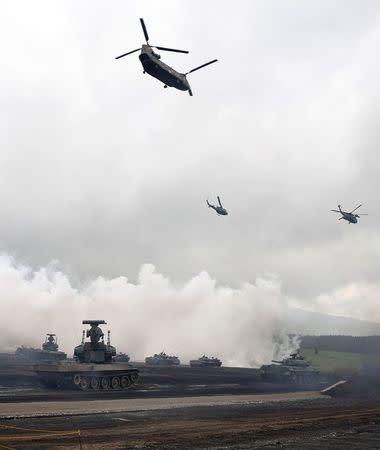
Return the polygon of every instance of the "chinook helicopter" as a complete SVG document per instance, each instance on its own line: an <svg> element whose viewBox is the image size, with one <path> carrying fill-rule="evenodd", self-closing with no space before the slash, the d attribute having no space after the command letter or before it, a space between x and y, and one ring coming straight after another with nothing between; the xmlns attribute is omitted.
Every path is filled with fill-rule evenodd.
<svg viewBox="0 0 380 450"><path fill-rule="evenodd" d="M139 58L144 69L143 74L147 73L164 83L164 88L171 87L184 91L188 91L191 97L193 94L190 85L186 77L187 75L211 64L217 62L217 58L193 69L188 72L183 74L175 70L160 60L161 56L154 51L153 48L160 50L181 53L189 53L188 51L169 48L158 46L153 46L149 44L149 36L143 19L141 17L140 21L146 41L146 44L142 44L142 47L128 52L114 58L118 59L138 51L141 50Z"/></svg>
<svg viewBox="0 0 380 450"><path fill-rule="evenodd" d="M338 219L340 220L344 219L344 220L348 221L349 225L351 223L357 223L357 219L361 216L358 214L353 214L358 208L362 206L361 203L360 205L350 212L346 212L341 209L341 205L338 205L339 210L331 210L332 212L336 212L341 214L343 216ZM367 214L360 214L363 215L369 215Z"/></svg>
<svg viewBox="0 0 380 450"><path fill-rule="evenodd" d="M208 200L206 201L209 208L213 208L217 213L219 215L228 215L228 214L227 210L223 207L221 203L220 198L218 195L217 197L219 205L220 206L215 206L211 204L210 204Z"/></svg>

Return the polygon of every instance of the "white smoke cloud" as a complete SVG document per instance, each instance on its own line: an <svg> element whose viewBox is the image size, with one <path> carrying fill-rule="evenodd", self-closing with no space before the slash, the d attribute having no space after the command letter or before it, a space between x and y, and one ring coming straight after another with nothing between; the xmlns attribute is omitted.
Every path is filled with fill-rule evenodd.
<svg viewBox="0 0 380 450"><path fill-rule="evenodd" d="M125 276L111 279L100 277L79 288L73 287L67 276L58 269L56 263L36 270L19 264L6 253L0 257L0 298L1 308L0 325L2 333L1 351L10 351L22 344L39 347L46 332L55 332L58 336L61 349L71 355L73 347L78 344L81 336L82 319L104 319L108 322L104 330L111 328L111 338L118 351L128 352L134 360L143 360L145 356L164 350L171 354L177 354L184 363L203 354L218 356L228 365L256 366L269 361L273 356L280 357L291 351L291 344L284 331L284 319L287 309L287 303L277 280L256 279L255 283L244 283L237 289L217 285L207 272L202 272L181 286L177 286L161 274L157 273L153 265L147 264L142 267L136 284L130 283Z"/></svg>
<svg viewBox="0 0 380 450"><path fill-rule="evenodd" d="M289 301L290 305L311 311L316 311L333 315L373 322L380 322L380 311L379 307L380 289L380 282L367 283L363 282L352 282L331 291L317 296L306 305L305 302L293 299Z"/></svg>

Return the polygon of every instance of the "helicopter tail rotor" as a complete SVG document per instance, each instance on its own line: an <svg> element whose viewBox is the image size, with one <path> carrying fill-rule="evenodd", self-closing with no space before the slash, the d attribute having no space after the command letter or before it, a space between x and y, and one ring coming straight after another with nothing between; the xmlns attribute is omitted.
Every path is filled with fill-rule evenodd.
<svg viewBox="0 0 380 450"><path fill-rule="evenodd" d="M193 69L186 73L184 74L187 75L200 69L214 63L218 61L219 60L215 59L211 61L204 64Z"/></svg>

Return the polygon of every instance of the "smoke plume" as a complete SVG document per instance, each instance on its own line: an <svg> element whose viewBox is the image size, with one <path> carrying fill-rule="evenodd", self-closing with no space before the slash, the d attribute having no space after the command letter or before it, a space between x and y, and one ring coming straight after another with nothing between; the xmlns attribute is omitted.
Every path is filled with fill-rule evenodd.
<svg viewBox="0 0 380 450"><path fill-rule="evenodd" d="M73 286L66 275L57 269L57 263L37 270L19 264L7 254L0 256L0 296L1 308L0 325L2 332L1 351L11 351L21 344L39 347L47 332L57 333L61 349L72 355L73 347L79 343L82 329L81 319L105 319L107 323L103 330L111 329L111 341L118 351L127 352L133 360L140 361L146 356L163 350L170 354L176 354L185 363L204 354L220 357L226 365L258 366L274 357L280 357L290 352L291 342L283 331L287 305L277 280L258 279L253 283L244 283L237 289L218 285L207 272L202 272L178 287L149 264L142 266L136 283L132 283L124 276L111 279L99 277L78 288Z"/></svg>

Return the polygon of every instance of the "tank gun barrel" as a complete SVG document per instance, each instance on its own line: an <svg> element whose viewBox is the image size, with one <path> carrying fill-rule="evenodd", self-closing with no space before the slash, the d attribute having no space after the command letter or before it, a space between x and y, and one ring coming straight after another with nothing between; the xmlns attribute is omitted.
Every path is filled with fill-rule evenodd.
<svg viewBox="0 0 380 450"><path fill-rule="evenodd" d="M274 360L271 361L274 363L282 364L282 361Z"/></svg>

